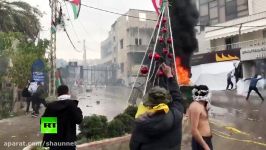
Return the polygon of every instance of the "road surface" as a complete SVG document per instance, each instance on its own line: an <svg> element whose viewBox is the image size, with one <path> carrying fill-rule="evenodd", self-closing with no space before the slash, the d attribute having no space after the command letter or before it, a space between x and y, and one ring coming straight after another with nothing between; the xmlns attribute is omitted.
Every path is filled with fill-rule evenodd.
<svg viewBox="0 0 266 150"><path fill-rule="evenodd" d="M217 92L213 92L212 101L213 106L210 112L210 118L212 123L213 135L213 141L215 150L262 150L266 149L263 143L266 143L266 132L265 128L266 124L266 102L262 103L257 96L251 96L249 102L246 101L244 97L235 95L235 91L221 91ZM129 92L129 89L125 88L107 87L108 88L94 90L90 93L84 93L78 94L79 103L84 115L98 114L107 116L109 120L118 114L122 112L127 105L127 100ZM0 120L0 150L19 150L24 147L18 145L9 147L3 146L9 142L30 142L41 141L41 136L39 133L39 118L32 118L26 115L8 119ZM183 150L190 150L190 137L183 144ZM183 137L186 137L189 133L187 130ZM264 91L262 96L266 97L266 92ZM241 131L241 134L236 132L235 129ZM96 101L100 101L99 105Z"/></svg>

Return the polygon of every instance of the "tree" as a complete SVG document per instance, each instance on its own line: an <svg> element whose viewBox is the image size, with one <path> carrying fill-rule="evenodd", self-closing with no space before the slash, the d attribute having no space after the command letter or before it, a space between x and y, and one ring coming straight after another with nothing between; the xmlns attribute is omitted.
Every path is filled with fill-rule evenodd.
<svg viewBox="0 0 266 150"><path fill-rule="evenodd" d="M0 32L19 32L23 34L27 35L27 37L33 40L36 39L41 28L40 22L38 18L42 16L42 13L36 8L29 5L28 3L20 1L10 2L5 1L7 0L1 0L0 3L0 15L1 13L0 22Z"/></svg>
<svg viewBox="0 0 266 150"><path fill-rule="evenodd" d="M24 87L27 82L27 80L31 78L31 67L33 63L36 59L40 59L44 61L47 65L48 60L45 58L45 54L46 48L47 48L49 43L48 40L39 40L37 44L35 46L35 43L31 42L19 42L15 50L10 52L9 55L11 59L12 65L9 69L8 74L8 75L12 82L20 88Z"/></svg>
<svg viewBox="0 0 266 150"><path fill-rule="evenodd" d="M3 78L7 73L8 66L9 64L9 60L10 60L8 56L8 52L11 51L12 47L12 43L14 43L14 41L18 40L21 35L22 34L16 33L6 33L0 32L0 83L2 83Z"/></svg>

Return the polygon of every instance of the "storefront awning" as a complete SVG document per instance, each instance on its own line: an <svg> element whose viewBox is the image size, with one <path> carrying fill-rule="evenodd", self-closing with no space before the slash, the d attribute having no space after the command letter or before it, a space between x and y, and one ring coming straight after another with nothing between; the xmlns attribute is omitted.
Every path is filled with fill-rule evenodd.
<svg viewBox="0 0 266 150"><path fill-rule="evenodd" d="M205 38L208 40L218 39L221 38L228 37L236 35L240 34L239 33L240 24L235 26L225 27L207 27L211 29L210 30L206 32ZM256 31L265 29L266 27L266 18L264 19L260 19L255 21L247 22L242 24L241 33L242 34L243 34Z"/></svg>

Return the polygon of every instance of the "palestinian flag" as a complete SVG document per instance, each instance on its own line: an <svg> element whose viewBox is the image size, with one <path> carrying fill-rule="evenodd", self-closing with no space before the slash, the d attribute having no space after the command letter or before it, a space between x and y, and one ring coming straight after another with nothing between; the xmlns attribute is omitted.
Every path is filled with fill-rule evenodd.
<svg viewBox="0 0 266 150"><path fill-rule="evenodd" d="M52 33L56 33L57 29L56 27L56 23L53 21L52 20L51 27L51 31Z"/></svg>
<svg viewBox="0 0 266 150"><path fill-rule="evenodd" d="M58 68L55 74L55 82L56 88L63 84L62 82L61 73L59 69Z"/></svg>
<svg viewBox="0 0 266 150"><path fill-rule="evenodd" d="M81 0L74 0L69 3L71 3L74 15L74 19L77 19L79 15L81 6Z"/></svg>

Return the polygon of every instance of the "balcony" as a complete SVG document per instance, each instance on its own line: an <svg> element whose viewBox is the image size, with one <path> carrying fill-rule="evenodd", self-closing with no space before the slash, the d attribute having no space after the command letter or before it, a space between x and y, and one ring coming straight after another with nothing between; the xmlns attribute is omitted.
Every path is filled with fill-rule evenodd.
<svg viewBox="0 0 266 150"><path fill-rule="evenodd" d="M148 45L128 45L127 47L128 53L137 52L145 52L147 49Z"/></svg>
<svg viewBox="0 0 266 150"><path fill-rule="evenodd" d="M205 37L207 40L211 40L216 39L237 35L239 34L239 30L241 29L241 34L243 34L256 31L265 29L266 27L266 12L262 12L257 14L251 15L244 17L239 18L229 21L223 23L217 24L212 27L207 27L205 33L206 31ZM240 29L240 26L242 23L242 27Z"/></svg>
<svg viewBox="0 0 266 150"><path fill-rule="evenodd" d="M266 46L266 39L257 39L253 40L245 41L231 44L216 46L217 47L212 47L211 46L210 51L215 51L228 50L233 49L246 48L250 48L258 46Z"/></svg>

